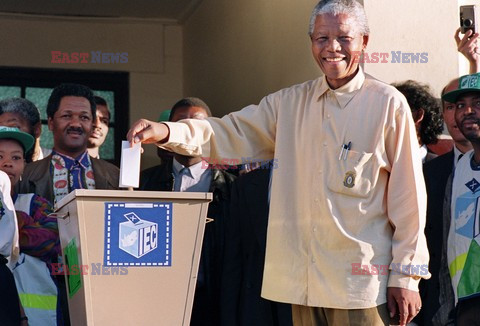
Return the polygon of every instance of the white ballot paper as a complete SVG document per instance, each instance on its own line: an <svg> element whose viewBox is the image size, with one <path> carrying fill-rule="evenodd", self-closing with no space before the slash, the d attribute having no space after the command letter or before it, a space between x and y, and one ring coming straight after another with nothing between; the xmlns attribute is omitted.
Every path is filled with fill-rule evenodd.
<svg viewBox="0 0 480 326"><path fill-rule="evenodd" d="M132 147L130 147L130 143L127 141L122 141L121 161L120 166L120 174L119 187L132 187L137 188L139 187L140 167L141 147L141 143L137 143Z"/></svg>

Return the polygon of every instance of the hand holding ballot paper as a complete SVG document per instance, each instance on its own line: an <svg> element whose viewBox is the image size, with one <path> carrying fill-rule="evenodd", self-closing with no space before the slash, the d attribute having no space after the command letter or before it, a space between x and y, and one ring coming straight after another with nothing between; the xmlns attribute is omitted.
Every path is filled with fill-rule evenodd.
<svg viewBox="0 0 480 326"><path fill-rule="evenodd" d="M159 122L155 122L144 119L141 119L133 124L127 135L127 139L131 142L132 145L138 143L143 143L147 144L154 143L161 143L166 142L169 136L169 129L166 124Z"/></svg>
<svg viewBox="0 0 480 326"><path fill-rule="evenodd" d="M141 147L141 143L137 143L130 147L130 143L127 141L122 141L121 163L120 166L120 176L119 187L128 187L139 188L140 163Z"/></svg>

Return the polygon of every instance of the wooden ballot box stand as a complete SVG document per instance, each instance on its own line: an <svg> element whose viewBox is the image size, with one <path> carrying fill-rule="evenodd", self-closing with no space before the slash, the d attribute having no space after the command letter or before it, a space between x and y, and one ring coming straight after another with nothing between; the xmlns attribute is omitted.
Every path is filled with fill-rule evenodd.
<svg viewBox="0 0 480 326"><path fill-rule="evenodd" d="M208 205L212 197L211 193L190 193L135 191L76 190L57 202L56 207L63 258L71 324L76 325L102 326L107 325L189 325Z"/></svg>

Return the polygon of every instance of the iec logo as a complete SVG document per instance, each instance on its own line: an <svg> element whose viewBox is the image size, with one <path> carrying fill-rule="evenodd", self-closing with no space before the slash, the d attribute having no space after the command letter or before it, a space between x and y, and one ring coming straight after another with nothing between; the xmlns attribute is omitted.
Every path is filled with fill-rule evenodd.
<svg viewBox="0 0 480 326"><path fill-rule="evenodd" d="M480 187L480 183L474 178L471 178L473 179L465 184L470 190L474 195L477 191L478 191Z"/></svg>
<svg viewBox="0 0 480 326"><path fill-rule="evenodd" d="M109 266L171 266L171 203L105 203L105 233L104 256L104 265Z"/></svg>
<svg viewBox="0 0 480 326"><path fill-rule="evenodd" d="M460 80L460 89L469 88L476 88L478 83L478 77L476 76L471 75L465 77Z"/></svg>
<svg viewBox="0 0 480 326"><path fill-rule="evenodd" d="M157 248L158 223L155 223L141 220L134 212L131 212L123 215L129 220L126 222L120 223L119 242L120 243L119 247L123 250L135 257L139 258L143 256L147 253Z"/></svg>

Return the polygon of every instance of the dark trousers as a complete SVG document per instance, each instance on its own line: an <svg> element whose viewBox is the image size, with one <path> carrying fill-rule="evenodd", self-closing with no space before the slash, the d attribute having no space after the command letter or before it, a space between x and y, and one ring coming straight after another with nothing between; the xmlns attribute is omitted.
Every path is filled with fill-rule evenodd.
<svg viewBox="0 0 480 326"><path fill-rule="evenodd" d="M457 305L456 312L456 326L473 326L480 325L480 296L476 296L476 297L459 301Z"/></svg>
<svg viewBox="0 0 480 326"><path fill-rule="evenodd" d="M56 283L58 292L57 303L57 326L71 326L70 320L68 302L68 295L65 281L66 281L65 275L56 275Z"/></svg>
<svg viewBox="0 0 480 326"><path fill-rule="evenodd" d="M292 311L293 325L296 326L364 326L386 326L391 324L386 303L376 307L364 309L338 309L330 308L312 307L297 305L292 305ZM394 323L394 325L398 325L398 323Z"/></svg>
<svg viewBox="0 0 480 326"><path fill-rule="evenodd" d="M16 326L20 325L20 306L18 294L16 287L15 282L13 275L10 270L6 265L7 261L4 257L0 256L0 325L5 326Z"/></svg>

